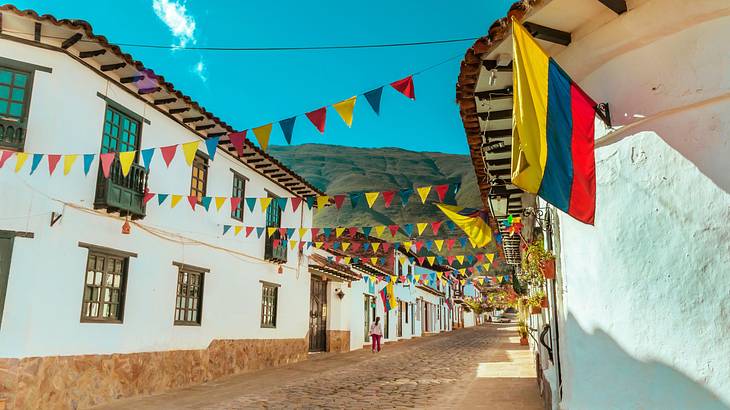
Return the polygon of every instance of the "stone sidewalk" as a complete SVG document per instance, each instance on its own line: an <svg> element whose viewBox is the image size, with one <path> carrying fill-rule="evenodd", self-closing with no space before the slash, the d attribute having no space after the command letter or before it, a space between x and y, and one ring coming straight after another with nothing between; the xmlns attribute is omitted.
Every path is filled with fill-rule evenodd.
<svg viewBox="0 0 730 410"><path fill-rule="evenodd" d="M381 354L372 354L368 349L339 354L314 354L309 360L283 367L227 377L204 384L159 395L117 401L99 409L237 409L264 408L268 409L315 408L379 409L384 408L470 408L530 410L542 409L542 402L537 391L533 363L529 350L519 345L515 327L510 325L491 324L422 338L386 344Z"/></svg>

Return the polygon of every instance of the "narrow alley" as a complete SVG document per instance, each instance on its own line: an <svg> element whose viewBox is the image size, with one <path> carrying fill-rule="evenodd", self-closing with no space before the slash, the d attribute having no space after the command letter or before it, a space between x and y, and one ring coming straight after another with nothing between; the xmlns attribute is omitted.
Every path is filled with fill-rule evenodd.
<svg viewBox="0 0 730 410"><path fill-rule="evenodd" d="M528 347L520 346L515 327L508 324L491 324L413 340L386 344L381 354L373 355L368 349L338 354L314 354L309 360L288 366L227 377L199 386L169 392L164 394L118 401L101 409L223 409L280 408L476 408L529 410L542 408L542 402L537 392L534 365Z"/></svg>

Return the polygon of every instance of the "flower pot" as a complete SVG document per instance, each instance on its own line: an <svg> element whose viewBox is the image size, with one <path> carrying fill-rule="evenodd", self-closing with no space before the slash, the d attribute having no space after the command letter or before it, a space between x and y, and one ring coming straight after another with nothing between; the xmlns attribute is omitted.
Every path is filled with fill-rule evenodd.
<svg viewBox="0 0 730 410"><path fill-rule="evenodd" d="M528 341L527 337L520 337L520 345L524 346L528 345Z"/></svg>
<svg viewBox="0 0 730 410"><path fill-rule="evenodd" d="M548 305L548 300L546 296L543 296L541 300L541 307L544 308L548 308L549 304Z"/></svg>
<svg viewBox="0 0 730 410"><path fill-rule="evenodd" d="M531 309L531 314L541 314L542 308L539 306L532 306Z"/></svg>
<svg viewBox="0 0 730 410"><path fill-rule="evenodd" d="M550 259L545 261L540 265L540 269L545 279L555 279L555 259Z"/></svg>

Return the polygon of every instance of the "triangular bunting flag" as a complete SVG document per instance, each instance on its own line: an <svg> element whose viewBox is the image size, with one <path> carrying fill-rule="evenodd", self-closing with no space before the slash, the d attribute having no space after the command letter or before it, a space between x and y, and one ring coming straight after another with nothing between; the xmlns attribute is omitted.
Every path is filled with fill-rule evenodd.
<svg viewBox="0 0 730 410"><path fill-rule="evenodd" d="M175 208L175 207L182 198L182 195L172 195L171 202L171 208Z"/></svg>
<svg viewBox="0 0 730 410"><path fill-rule="evenodd" d="M30 173L32 175L36 170L40 163L43 158L43 154L33 154L33 156Z"/></svg>
<svg viewBox="0 0 730 410"><path fill-rule="evenodd" d="M143 196L143 204L145 204L146 205L149 200L151 200L156 194L148 192L145 192Z"/></svg>
<svg viewBox="0 0 730 410"><path fill-rule="evenodd" d="M136 151L128 151L124 152L120 152L118 153L122 174L126 177L129 173L131 166L134 161L136 155Z"/></svg>
<svg viewBox="0 0 730 410"><path fill-rule="evenodd" d="M253 212L255 208L255 206L257 202L257 198L254 198L250 197L252 198L245 198L245 201L248 208L250 212Z"/></svg>
<svg viewBox="0 0 730 410"><path fill-rule="evenodd" d="M413 224L405 224L401 226L408 237L411 237L413 233L413 228L414 228Z"/></svg>
<svg viewBox="0 0 730 410"><path fill-rule="evenodd" d="M347 99L332 105L335 110L340 116L348 127L351 127L352 124L354 107L356 102L356 95Z"/></svg>
<svg viewBox="0 0 730 410"><path fill-rule="evenodd" d="M190 142L182 144L182 148L186 162L188 166L192 166L200 141L193 141L195 142Z"/></svg>
<svg viewBox="0 0 730 410"><path fill-rule="evenodd" d="M265 125L259 127L253 128L253 132L261 148L264 152L268 150L268 144L273 125L272 123Z"/></svg>
<svg viewBox="0 0 730 410"><path fill-rule="evenodd" d="M7 160L14 154L14 151L2 151L2 152L0 155L0 168L2 168Z"/></svg>
<svg viewBox="0 0 730 410"><path fill-rule="evenodd" d="M432 230L434 235L438 235L438 233L439 229L443 222L441 221L435 221L431 223Z"/></svg>
<svg viewBox="0 0 730 410"><path fill-rule="evenodd" d="M279 123L284 137L288 144L291 144L292 138L296 117L292 117L279 121Z"/></svg>
<svg viewBox="0 0 730 410"><path fill-rule="evenodd" d="M425 204L425 202L430 192L432 187L430 186L423 186L425 187L421 187L417 188L417 190L418 194L421 199L423 204Z"/></svg>
<svg viewBox="0 0 730 410"><path fill-rule="evenodd" d="M87 175L89 174L91 166L95 157L95 154L85 154L83 155L84 165L84 174Z"/></svg>
<svg viewBox="0 0 730 410"><path fill-rule="evenodd" d="M345 251L350 247L350 243L348 242L343 242L342 245L342 250Z"/></svg>
<svg viewBox="0 0 730 410"><path fill-rule="evenodd" d="M159 194L157 195L158 199L158 205L162 205L165 201L169 194Z"/></svg>
<svg viewBox="0 0 730 410"><path fill-rule="evenodd" d="M335 237L338 238L343 234L346 228L342 227L336 227L335 230Z"/></svg>
<svg viewBox="0 0 730 410"><path fill-rule="evenodd" d="M265 230L265 228L263 227L256 227L257 238L258 236L259 240L262 236Z"/></svg>
<svg viewBox="0 0 730 410"><path fill-rule="evenodd" d="M78 154L71 154L69 155L64 155L64 167L63 171L64 175L68 175L72 168L78 156Z"/></svg>
<svg viewBox="0 0 730 410"><path fill-rule="evenodd" d="M254 227L247 226L246 228L245 226L245 237L247 237L248 238L254 230Z"/></svg>
<svg viewBox="0 0 730 410"><path fill-rule="evenodd" d="M278 229L279 228L273 227L267 227L267 237L269 237L270 238Z"/></svg>
<svg viewBox="0 0 730 410"><path fill-rule="evenodd" d="M464 260L464 255L456 255L455 257L457 261L461 264L463 264Z"/></svg>
<svg viewBox="0 0 730 410"><path fill-rule="evenodd" d="M192 209L193 209L194 211L198 201L198 197L193 195L189 195L191 196L187 196L188 201Z"/></svg>
<svg viewBox="0 0 730 410"><path fill-rule="evenodd" d="M373 252L377 252L381 244L380 242L373 242L371 243L373 250Z"/></svg>
<svg viewBox="0 0 730 410"><path fill-rule="evenodd" d="M100 154L100 160L103 174L105 178L109 178L111 165L113 162L115 157L115 153L107 153L103 154ZM60 156L55 156L49 155L48 159L49 163L49 170L52 175L54 169ZM51 158L53 157L59 157L57 158Z"/></svg>
<svg viewBox="0 0 730 410"><path fill-rule="evenodd" d="M317 206L318 210L322 210L329 202L329 196L317 196Z"/></svg>
<svg viewBox="0 0 730 410"><path fill-rule="evenodd" d="M306 113L307 117L317 129L320 133L324 134L326 119L326 107L322 107L322 108Z"/></svg>
<svg viewBox="0 0 730 410"><path fill-rule="evenodd" d="M140 153L145 169L149 170L154 153L155 149L153 148L150 148L142 150L141 149Z"/></svg>
<svg viewBox="0 0 730 410"><path fill-rule="evenodd" d="M381 192L366 192L365 195L367 202L370 208L373 206L376 200L380 193Z"/></svg>
<svg viewBox="0 0 730 410"><path fill-rule="evenodd" d="M220 137L210 137L205 140L206 149L210 160L214 160L215 155L217 151L217 147L219 142Z"/></svg>
<svg viewBox="0 0 730 410"><path fill-rule="evenodd" d="M315 196L307 196L305 199L307 206L310 211L313 208L316 198Z"/></svg>
<svg viewBox="0 0 730 410"><path fill-rule="evenodd" d="M176 154L177 148L178 145L171 145L169 146L161 147L160 150L164 161L167 167L169 167Z"/></svg>
<svg viewBox="0 0 730 410"><path fill-rule="evenodd" d="M22 152L17 152L16 155L16 162L15 171L16 173L20 171L28 157L28 153Z"/></svg>
<svg viewBox="0 0 730 410"><path fill-rule="evenodd" d="M397 233L399 230L399 226L397 225L389 225L388 228L392 236L395 237Z"/></svg>
<svg viewBox="0 0 730 410"><path fill-rule="evenodd" d="M434 244L439 252L440 251L441 251L443 246L444 240L442 239L436 239L435 241L434 239Z"/></svg>
<svg viewBox="0 0 730 410"><path fill-rule="evenodd" d="M279 208L283 213L286 209L286 207L289 200L289 198L285 197L279 197L281 198L276 198L276 202Z"/></svg>
<svg viewBox="0 0 730 410"><path fill-rule="evenodd" d="M346 197L345 195L335 195L334 197L334 201L335 205L338 210L341 209L342 206Z"/></svg>
<svg viewBox="0 0 730 410"><path fill-rule="evenodd" d="M266 212L273 199L274 198L269 197L265 197L263 198L259 198L259 202L260 206L262 212Z"/></svg>
<svg viewBox="0 0 730 410"><path fill-rule="evenodd" d="M359 203L360 199L364 196L362 192L353 192L355 193L350 193L351 206L352 208L356 208Z"/></svg>
<svg viewBox="0 0 730 410"><path fill-rule="evenodd" d="M382 193L384 201L385 207L385 208L389 208L391 204L396 192L394 191L385 191L383 192Z"/></svg>
<svg viewBox="0 0 730 410"><path fill-rule="evenodd" d="M238 210L241 203L242 199L241 197L232 197L230 198L230 202L231 210L233 211ZM243 210L244 209L241 209L241 213Z"/></svg>
<svg viewBox="0 0 730 410"><path fill-rule="evenodd" d="M247 130L240 132L232 133L228 134L230 142L234 147L239 157L243 155L244 150L243 146L246 139Z"/></svg>
<svg viewBox="0 0 730 410"><path fill-rule="evenodd" d="M446 192L448 191L449 186L448 184L444 184L442 185L438 185L433 188L436 192L438 196L439 201L442 202L444 201Z"/></svg>
<svg viewBox="0 0 730 410"><path fill-rule="evenodd" d="M419 236L422 234L428 225L428 223L418 223L416 224L417 228L417 231Z"/></svg>
<svg viewBox="0 0 730 410"><path fill-rule="evenodd" d="M427 257L427 258L429 265L433 266L435 262L435 257L431 256Z"/></svg>
<svg viewBox="0 0 730 410"><path fill-rule="evenodd" d="M387 227L383 225L377 225L379 226L375 226L374 229L377 237L378 236L382 236L382 235Z"/></svg>
<svg viewBox="0 0 730 410"><path fill-rule="evenodd" d="M404 208L407 204L410 197L413 193L413 189L409 188L404 188L406 189L402 189L398 192L401 198L402 205Z"/></svg>
<svg viewBox="0 0 730 410"><path fill-rule="evenodd" d="M219 212L221 208L226 201L228 199L225 197L215 197L215 203L217 212L218 210Z"/></svg>
<svg viewBox="0 0 730 410"><path fill-rule="evenodd" d="M379 115L383 86L364 93L364 95L369 104L375 113Z"/></svg>
<svg viewBox="0 0 730 410"><path fill-rule="evenodd" d="M300 197L294 197L290 198L291 203L293 212L296 212L302 202L302 198Z"/></svg>
<svg viewBox="0 0 730 410"><path fill-rule="evenodd" d="M223 235L224 235L230 230L232 226L230 225L224 225L223 231Z"/></svg>
<svg viewBox="0 0 730 410"><path fill-rule="evenodd" d="M395 89L407 97L411 99L415 99L415 93L412 75L407 77L389 84Z"/></svg>
<svg viewBox="0 0 730 410"><path fill-rule="evenodd" d="M48 154L47 157L49 168L49 174L52 175L55 170L57 165L61 159L61 155L55 154ZM108 178L110 165L114 158L114 152L109 154L101 154L102 160L102 164L104 167L104 155L111 155L111 158L106 165L104 173L104 177Z"/></svg>

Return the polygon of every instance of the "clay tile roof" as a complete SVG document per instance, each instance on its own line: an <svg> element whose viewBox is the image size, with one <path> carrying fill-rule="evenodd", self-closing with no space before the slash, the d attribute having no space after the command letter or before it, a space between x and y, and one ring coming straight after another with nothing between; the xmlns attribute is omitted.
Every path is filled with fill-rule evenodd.
<svg viewBox="0 0 730 410"><path fill-rule="evenodd" d="M315 254L310 255L310 260L309 267L316 269L348 281L360 280L362 276L348 266L335 262L331 262L324 256L315 253Z"/></svg>

